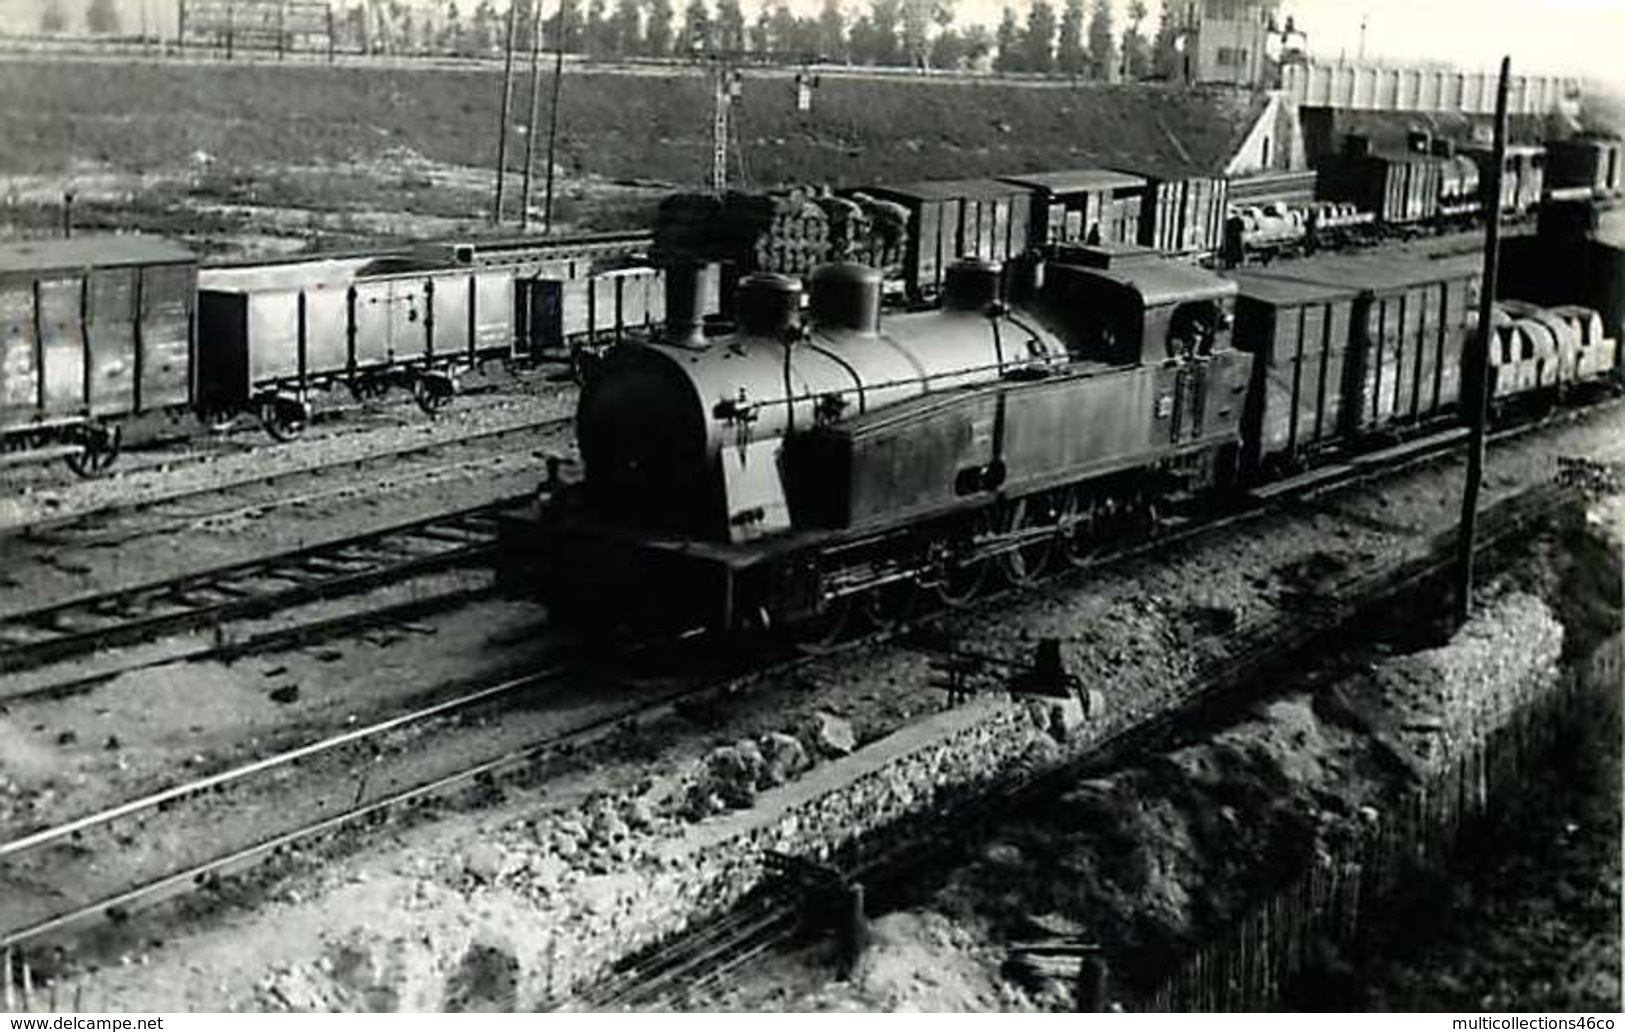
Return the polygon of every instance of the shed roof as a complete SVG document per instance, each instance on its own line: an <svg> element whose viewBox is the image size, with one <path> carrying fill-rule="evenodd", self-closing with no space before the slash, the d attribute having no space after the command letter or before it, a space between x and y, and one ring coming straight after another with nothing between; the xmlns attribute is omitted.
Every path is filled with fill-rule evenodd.
<svg viewBox="0 0 1625 1032"><path fill-rule="evenodd" d="M1011 183L995 179L960 179L958 180L930 181L872 187L867 192L874 194L888 195L922 201L950 200L961 198L990 198L1003 197L1019 192L1020 188Z"/></svg>
<svg viewBox="0 0 1625 1032"><path fill-rule="evenodd" d="M1024 187L1047 191L1052 194L1064 194L1138 188L1146 185L1146 179L1142 176L1106 169L1092 168L1001 177L1006 182Z"/></svg>
<svg viewBox="0 0 1625 1032"><path fill-rule="evenodd" d="M38 272L185 263L196 264L197 256L183 246L160 237L133 235L114 236L108 235L17 242L0 244L0 272Z"/></svg>

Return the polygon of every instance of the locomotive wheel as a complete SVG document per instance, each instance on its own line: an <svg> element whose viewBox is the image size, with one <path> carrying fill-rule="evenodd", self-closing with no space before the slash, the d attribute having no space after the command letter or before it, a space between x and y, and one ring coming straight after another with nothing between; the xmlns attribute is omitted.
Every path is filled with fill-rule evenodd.
<svg viewBox="0 0 1625 1032"><path fill-rule="evenodd" d="M65 462L76 475L87 479L98 477L113 465L119 455L122 437L122 430L118 425L103 426L97 425L89 428L83 436L83 452L65 457Z"/></svg>
<svg viewBox="0 0 1625 1032"><path fill-rule="evenodd" d="M1070 532L1063 534L1061 541L1061 550L1068 563L1074 567L1088 566L1100 552L1100 546L1097 538L1099 511L1094 499L1079 492L1069 492L1064 501L1057 522L1075 521Z"/></svg>
<svg viewBox="0 0 1625 1032"><path fill-rule="evenodd" d="M1046 536L1005 553L1000 557L1002 569L1007 580L1018 586L1030 585L1048 572L1054 560L1058 539L1053 535ZM1009 511L1005 523L1006 532L1018 532L1042 525L1054 526L1056 514L1044 499L1024 499L1017 500Z"/></svg>
<svg viewBox="0 0 1625 1032"><path fill-rule="evenodd" d="M799 648L806 652L816 655L832 652L846 636L857 604L850 596L833 600L822 613L796 625L793 633Z"/></svg>
<svg viewBox="0 0 1625 1032"><path fill-rule="evenodd" d="M259 408L259 420L267 434L277 441L286 443L298 439L309 425L309 408L304 403L285 398L273 398L262 402Z"/></svg>
<svg viewBox="0 0 1625 1032"><path fill-rule="evenodd" d="M905 621L913 610L916 598L912 583L905 582L884 586L866 593L862 596L860 604L864 616L870 626L879 631L892 631Z"/></svg>

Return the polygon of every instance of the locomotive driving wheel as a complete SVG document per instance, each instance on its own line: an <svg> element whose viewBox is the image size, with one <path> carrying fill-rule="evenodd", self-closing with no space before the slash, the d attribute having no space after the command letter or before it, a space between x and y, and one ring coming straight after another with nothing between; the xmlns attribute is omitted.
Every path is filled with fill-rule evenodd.
<svg viewBox="0 0 1625 1032"><path fill-rule="evenodd" d="M912 582L905 581L886 585L867 592L861 597L860 606L869 625L876 630L886 632L894 631L905 622L914 610L916 599L915 587Z"/></svg>
<svg viewBox="0 0 1625 1032"><path fill-rule="evenodd" d="M117 424L109 425L93 424L84 428L78 440L83 450L78 453L67 456L65 462L76 475L87 479L99 476L112 466L119 454L122 440L122 430Z"/></svg>
<svg viewBox="0 0 1625 1032"><path fill-rule="evenodd" d="M847 635L857 603L853 597L848 596L831 600L819 614L796 624L794 631L797 646L804 651L816 655L826 654L834 650Z"/></svg>
<svg viewBox="0 0 1625 1032"><path fill-rule="evenodd" d="M969 604L981 591L987 580L991 565L989 558L976 556L975 551L981 540L993 531L993 521L985 512L975 519L973 536L962 543L954 546L942 557L935 590L940 601L950 608L961 608Z"/></svg>
<svg viewBox="0 0 1625 1032"><path fill-rule="evenodd" d="M1070 527L1062 532L1060 548L1063 556L1070 565L1080 568L1089 565L1100 552L1099 523L1102 505L1097 498L1081 489L1066 492L1061 502L1056 522Z"/></svg>
<svg viewBox="0 0 1625 1032"><path fill-rule="evenodd" d="M1048 572L1054 560L1058 542L1053 532L1047 533L1000 556L1004 575L1013 585L1024 586L1032 584ZM1058 509L1045 497L1019 499L1007 508L1003 522L1005 533L1015 534L1041 527L1054 527L1057 522Z"/></svg>

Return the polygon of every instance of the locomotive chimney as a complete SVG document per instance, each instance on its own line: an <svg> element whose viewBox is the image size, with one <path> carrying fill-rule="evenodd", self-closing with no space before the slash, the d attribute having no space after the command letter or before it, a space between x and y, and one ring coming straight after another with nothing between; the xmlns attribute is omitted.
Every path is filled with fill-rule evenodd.
<svg viewBox="0 0 1625 1032"><path fill-rule="evenodd" d="M740 331L749 335L782 339L798 318L801 289L800 281L793 277L770 273L757 273L745 277L738 284L735 302Z"/></svg>
<svg viewBox="0 0 1625 1032"><path fill-rule="evenodd" d="M877 270L857 263L837 262L819 266L811 273L809 313L813 324L818 329L843 329L869 335L878 333L882 278Z"/></svg>
<svg viewBox="0 0 1625 1032"><path fill-rule="evenodd" d="M701 263L686 261L673 261L665 266L665 304L666 312L665 339L668 344L696 348L704 346L703 321L706 297L709 292L711 269Z"/></svg>
<svg viewBox="0 0 1625 1032"><path fill-rule="evenodd" d="M982 312L999 299L1002 268L998 262L975 258L963 258L950 265L946 273L944 288L944 308L960 311Z"/></svg>

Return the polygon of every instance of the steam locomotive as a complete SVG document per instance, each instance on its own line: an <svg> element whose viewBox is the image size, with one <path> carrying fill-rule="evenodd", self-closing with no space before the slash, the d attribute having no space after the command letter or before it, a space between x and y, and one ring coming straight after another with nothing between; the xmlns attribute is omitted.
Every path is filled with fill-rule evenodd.
<svg viewBox="0 0 1625 1032"><path fill-rule="evenodd" d="M1062 247L1013 267L1007 289L995 263L962 260L949 267L941 310L881 317L879 274L861 265L828 264L811 275L806 322L797 321L799 285L783 277L751 276L739 285L737 333L708 340L680 319L662 342L617 349L584 387L577 414L583 478L550 491L525 546L558 610L593 624L685 635L791 626L814 637L835 633L856 614L884 625L925 592L952 606L969 601L994 572L1021 584L1057 563L1083 560L1106 539L1154 520L1159 508L1262 482L1335 455L1454 422L1463 379L1462 350L1477 324L1478 266L1470 259L1333 256L1229 277L1124 247ZM1625 280L1615 276L1596 286L1613 298L1566 297L1497 308L1491 392L1506 407L1620 382L1618 297Z"/></svg>

